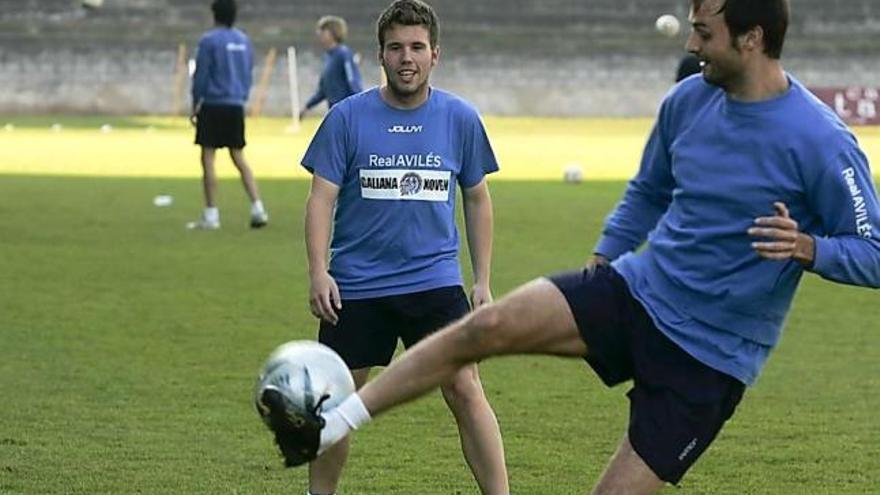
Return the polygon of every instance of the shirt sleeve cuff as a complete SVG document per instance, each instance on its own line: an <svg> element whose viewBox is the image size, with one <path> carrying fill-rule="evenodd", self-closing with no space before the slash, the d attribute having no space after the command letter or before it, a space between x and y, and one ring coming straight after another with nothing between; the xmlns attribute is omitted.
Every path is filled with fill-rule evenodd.
<svg viewBox="0 0 880 495"><path fill-rule="evenodd" d="M833 263L833 256L834 250L833 241L826 237L814 236L814 259L813 266L808 270L820 274L827 273L831 270Z"/></svg>
<svg viewBox="0 0 880 495"><path fill-rule="evenodd" d="M632 250L631 244L621 239L605 235L601 237L594 250L594 253L601 255L610 260L614 260L621 255Z"/></svg>

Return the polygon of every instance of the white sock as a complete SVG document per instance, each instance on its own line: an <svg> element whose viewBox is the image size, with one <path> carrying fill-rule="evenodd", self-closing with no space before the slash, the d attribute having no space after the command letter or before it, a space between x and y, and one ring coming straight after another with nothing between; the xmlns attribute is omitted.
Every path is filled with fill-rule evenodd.
<svg viewBox="0 0 880 495"><path fill-rule="evenodd" d="M259 214L263 214L265 213L265 209L263 204L261 200L257 200L252 203L251 210L251 214L254 215Z"/></svg>
<svg viewBox="0 0 880 495"><path fill-rule="evenodd" d="M219 209L216 207L206 207L204 210L203 216L206 221L215 222L219 222Z"/></svg>
<svg viewBox="0 0 880 495"><path fill-rule="evenodd" d="M359 395L356 393L348 397L337 407L321 415L327 423L321 432L321 444L319 450L319 454L345 437L352 431L369 422L371 417L369 412L363 403Z"/></svg>

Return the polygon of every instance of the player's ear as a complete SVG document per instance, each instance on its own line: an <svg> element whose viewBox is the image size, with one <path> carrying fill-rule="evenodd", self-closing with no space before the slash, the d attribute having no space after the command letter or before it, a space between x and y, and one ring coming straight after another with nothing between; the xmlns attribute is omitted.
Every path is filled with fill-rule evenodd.
<svg viewBox="0 0 880 495"><path fill-rule="evenodd" d="M439 61L440 55L441 50L439 45L432 47L431 51L432 53L432 67L437 65Z"/></svg>
<svg viewBox="0 0 880 495"><path fill-rule="evenodd" d="M753 51L761 50L764 43L764 34L762 26L756 26L740 36L741 42L740 46L746 50Z"/></svg>

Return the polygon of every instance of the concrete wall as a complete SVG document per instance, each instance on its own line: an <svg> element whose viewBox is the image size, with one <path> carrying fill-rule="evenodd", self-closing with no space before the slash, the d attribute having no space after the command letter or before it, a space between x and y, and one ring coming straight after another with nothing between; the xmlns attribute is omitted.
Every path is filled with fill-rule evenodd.
<svg viewBox="0 0 880 495"><path fill-rule="evenodd" d="M687 0L457 0L432 0L441 18L441 66L435 71L434 84L465 96L487 114L624 116L651 115L670 85L685 36L667 40L653 31L653 20L659 13L670 12L686 17ZM0 0L0 113L75 112L79 113L158 114L187 111L188 83L183 88L183 103L174 109L177 43L185 43L191 52L200 34L211 22L207 0L105 0L103 9L89 11L81 8L78 0ZM281 49L263 112L279 116L290 113L286 60L283 51L290 43L298 46L300 101L304 101L315 86L320 68L320 54L313 41L314 21L328 11L347 17L351 33L349 44L363 55L362 72L367 85L377 84L379 75L375 62L374 19L387 0L241 0L240 25L253 37L261 62L269 46ZM877 85L880 80L880 0L796 0L784 59L789 70L809 85ZM258 79L263 67L257 66L254 78Z"/></svg>
<svg viewBox="0 0 880 495"><path fill-rule="evenodd" d="M513 60L508 57L493 58L470 56L442 60L434 75L434 84L462 95L488 114L512 115L599 116L639 116L653 114L660 99L671 85L678 53L666 55L594 56L554 60L548 59ZM50 113L164 114L187 111L189 82L183 86L183 97L179 108L174 109L175 89L176 46L164 50L123 48L79 49L59 49L21 52L0 45L0 113ZM786 61L787 68L805 83L815 85L876 85L880 79L880 66L874 57L812 57L794 56ZM279 53L263 112L270 115L290 115L286 57ZM320 61L315 51L307 50L298 56L300 101L305 101L317 83ZM378 84L379 69L369 56L362 61L362 71L367 86ZM255 69L255 81L259 78L263 66Z"/></svg>

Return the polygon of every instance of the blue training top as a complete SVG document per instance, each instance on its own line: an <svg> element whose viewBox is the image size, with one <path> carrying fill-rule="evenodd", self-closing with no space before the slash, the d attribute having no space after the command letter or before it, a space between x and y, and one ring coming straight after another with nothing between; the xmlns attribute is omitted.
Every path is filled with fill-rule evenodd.
<svg viewBox="0 0 880 495"><path fill-rule="evenodd" d="M192 98L194 107L200 102L208 104L244 106L248 98L252 82L253 54L252 45L246 34L235 28L217 27L205 33L200 40L197 48L196 68L192 82Z"/></svg>
<svg viewBox="0 0 880 495"><path fill-rule="evenodd" d="M339 186L331 247L330 273L338 283L343 299L359 299L409 293L462 284L458 255L459 237L455 222L455 183L466 189L478 185L486 175L499 169L478 112L468 103L452 94L432 88L428 100L417 109L403 110L391 107L382 98L378 87L348 98L332 108L317 131L302 161L307 170Z"/></svg>
<svg viewBox="0 0 880 495"><path fill-rule="evenodd" d="M750 244L757 240L746 233L757 217L774 215L773 202L785 202L801 231L813 235L816 244L814 272L832 281L880 288L880 208L867 161L854 136L831 110L789 75L790 89L781 96L765 101L749 103L731 100L722 89L708 84L697 74L677 85L663 102L637 174L614 212L610 215L595 252L607 256L628 283L631 293L643 304L661 331L696 359L747 384L754 383L771 349L777 344L785 317L804 268L795 260L773 261L760 258ZM649 246L638 254L633 253L647 237Z"/></svg>
<svg viewBox="0 0 880 495"><path fill-rule="evenodd" d="M311 109L326 99L330 108L349 96L363 91L361 76L357 65L354 61L353 53L349 47L344 44L340 44L326 52L323 56L324 65L316 92L306 103L306 109Z"/></svg>

